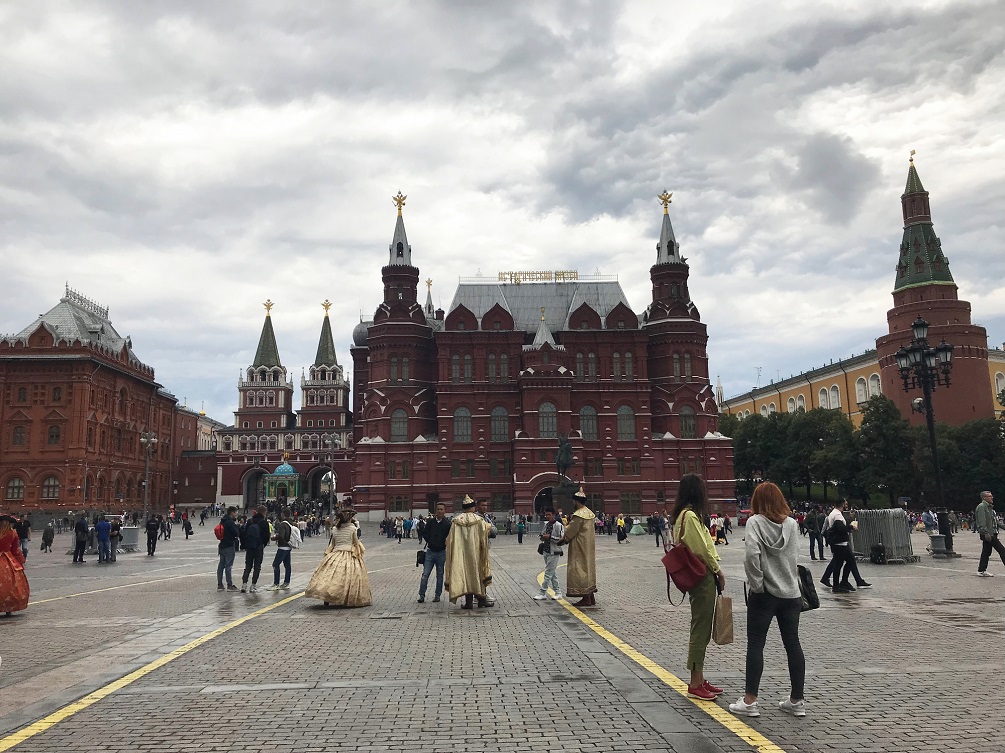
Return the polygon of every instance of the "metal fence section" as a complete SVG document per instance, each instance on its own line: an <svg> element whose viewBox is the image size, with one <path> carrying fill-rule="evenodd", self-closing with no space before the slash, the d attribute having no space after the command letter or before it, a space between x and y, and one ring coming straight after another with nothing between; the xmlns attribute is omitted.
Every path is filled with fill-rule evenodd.
<svg viewBox="0 0 1005 753"><path fill-rule="evenodd" d="M852 543L856 556L868 558L873 545L881 543L885 546L887 562L905 563L916 562L921 558L914 554L911 538L911 530L905 511L901 509L884 509L882 510L860 510L855 514L859 529L853 534Z"/></svg>

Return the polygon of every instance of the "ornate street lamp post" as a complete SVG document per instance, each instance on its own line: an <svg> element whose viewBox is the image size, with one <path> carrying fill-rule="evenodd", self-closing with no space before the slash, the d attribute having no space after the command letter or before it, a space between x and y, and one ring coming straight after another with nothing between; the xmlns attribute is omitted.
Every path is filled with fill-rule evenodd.
<svg viewBox="0 0 1005 753"><path fill-rule="evenodd" d="M943 482L936 440L934 412L932 402L932 394L938 385L949 386L954 346L943 340L937 347L930 347L927 340L928 324L920 315L912 325L913 339L909 347L901 347L896 354L897 363L905 392L921 387L923 396L912 401L912 411L925 414L933 460L939 509L945 514L945 503ZM952 539L947 538L947 549L952 550Z"/></svg>
<svg viewBox="0 0 1005 753"><path fill-rule="evenodd" d="M158 439L155 433L147 431L140 434L140 441L145 449L145 469L143 499L143 514L142 518L145 524L148 512L149 484L149 468L151 452L156 446Z"/></svg>

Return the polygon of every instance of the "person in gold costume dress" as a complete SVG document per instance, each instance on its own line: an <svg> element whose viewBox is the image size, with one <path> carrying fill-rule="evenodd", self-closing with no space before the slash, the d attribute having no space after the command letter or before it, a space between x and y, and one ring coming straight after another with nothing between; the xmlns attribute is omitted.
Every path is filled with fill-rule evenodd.
<svg viewBox="0 0 1005 753"><path fill-rule="evenodd" d="M359 540L353 518L356 510L344 507L336 514L336 522L331 532L331 540L324 557L312 576L306 590L305 596L324 602L325 606L354 607L371 606L372 595L364 558L365 549Z"/></svg>
<svg viewBox="0 0 1005 753"><path fill-rule="evenodd" d="M30 592L28 581L23 568L25 557L21 549L17 532L14 527L18 521L9 515L0 515L0 612L9 615L15 611L21 611L27 609Z"/></svg>
<svg viewBox="0 0 1005 753"><path fill-rule="evenodd" d="M476 597L480 607L491 607L494 602L487 598L486 589L492 580L489 558L489 534L491 527L475 510L476 502L467 495L462 505L462 513L453 517L446 543L445 586L452 602L456 602L459 597L465 597L462 609L472 609Z"/></svg>

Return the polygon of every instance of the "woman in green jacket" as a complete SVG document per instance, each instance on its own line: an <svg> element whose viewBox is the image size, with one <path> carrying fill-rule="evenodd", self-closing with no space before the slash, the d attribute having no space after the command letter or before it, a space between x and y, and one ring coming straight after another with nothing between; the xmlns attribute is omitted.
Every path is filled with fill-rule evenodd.
<svg viewBox="0 0 1005 753"><path fill-rule="evenodd" d="M681 480L676 502L670 517L675 541L687 547L706 566L706 575L699 584L688 593L691 610L691 622L688 652L688 668L691 672L687 696L703 700L713 701L723 690L709 683L704 677L703 670L706 649L711 637L713 616L717 591L723 590L725 585L724 575L719 567L719 558L708 530L702 522L707 514L707 493L703 480L695 474L685 474Z"/></svg>

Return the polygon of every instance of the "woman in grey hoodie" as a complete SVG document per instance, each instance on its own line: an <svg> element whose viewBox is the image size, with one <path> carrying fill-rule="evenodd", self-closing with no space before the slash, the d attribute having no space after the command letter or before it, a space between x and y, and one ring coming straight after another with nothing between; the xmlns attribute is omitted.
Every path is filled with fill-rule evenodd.
<svg viewBox="0 0 1005 753"><path fill-rule="evenodd" d="M758 691L763 668L763 651L769 626L773 618L777 619L787 657L791 686L790 696L779 704L781 710L795 716L805 716L804 694L805 660L798 634L801 603L797 559L800 536L798 524L789 515L790 510L783 494L775 484L765 481L755 489L751 502L752 515L748 521L745 534L745 555L744 564L749 592L747 608L747 645L745 695L729 706L733 713L754 717L759 716Z"/></svg>

